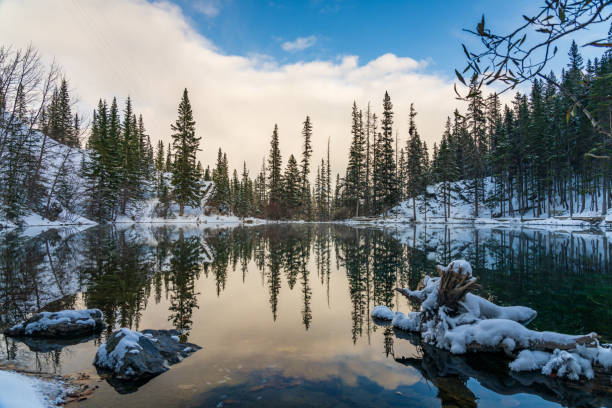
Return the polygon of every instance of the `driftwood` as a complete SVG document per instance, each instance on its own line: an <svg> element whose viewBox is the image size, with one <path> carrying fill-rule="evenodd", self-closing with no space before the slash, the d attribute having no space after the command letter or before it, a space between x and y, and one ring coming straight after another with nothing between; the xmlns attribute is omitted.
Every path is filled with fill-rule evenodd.
<svg viewBox="0 0 612 408"><path fill-rule="evenodd" d="M476 283L478 278L472 277L471 272L464 271L462 266L458 266L458 271L454 271L449 268L447 269L443 268L438 265L436 268L438 270L440 278L440 287L438 293L438 302L439 306L445 306L453 310L457 310L459 301L463 300L466 294L472 290L478 289L481 287Z"/></svg>
<svg viewBox="0 0 612 408"><path fill-rule="evenodd" d="M396 290L418 306L418 310L410 313L394 312L386 306L375 306L371 313L374 320L391 322L394 329L407 333L414 333L422 343L437 350L442 350L453 355L469 354L478 355L483 352L494 353L514 358L507 368L516 372L537 371L546 376L555 376L573 381L585 379L595 381L605 372L609 381L612 370L612 347L600 344L598 334L574 335L532 330L524 326L536 317L536 311L525 306L499 306L470 292L478 287L477 279L472 276L471 266L465 260L452 261L447 267L437 267L439 277L424 277L417 290L396 288Z"/></svg>
<svg viewBox="0 0 612 408"><path fill-rule="evenodd" d="M437 308L444 306L449 314L456 315L461 313L460 302L465 301L466 295L476 289L480 289L477 278L472 276L471 271L466 271L462 265L455 268L436 265L440 278L437 295ZM586 335L574 336L567 342L556 342L548 340L544 341L540 340L529 341L528 349L535 350L552 351L556 349L563 350L572 350L579 346L596 347L599 336L594 332ZM466 345L468 350L472 352L493 351L502 351L512 356L515 349L510 349L504 344L493 346L482 345L476 342L472 342ZM417 305L421 305L426 299L423 291L413 291L403 288L395 288L395 290ZM422 314L422 322L438 318L437 309ZM424 282L420 281L419 287L424 288Z"/></svg>

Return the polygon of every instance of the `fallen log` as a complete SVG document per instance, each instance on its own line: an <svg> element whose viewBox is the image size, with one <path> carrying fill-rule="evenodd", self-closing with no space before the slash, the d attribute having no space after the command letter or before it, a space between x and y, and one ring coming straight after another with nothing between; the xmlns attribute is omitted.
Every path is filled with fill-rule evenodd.
<svg viewBox="0 0 612 408"><path fill-rule="evenodd" d="M479 287L469 264L465 261L452 261L447 267L438 266L439 277L425 277L416 291L405 288L396 288L398 292L419 306L419 311L405 315L400 312L394 312L384 306L377 306L371 311L374 318L390 321L395 328L420 334L422 341L455 354L462 354L470 352L502 352L517 359L510 365L514 371L540 370L545 374L553 374L571 379L582 377L594 378L593 365L612 372L612 348L600 345L598 334L571 335L552 332L540 332L524 327L538 314L533 310L523 306L502 307L469 292Z"/></svg>

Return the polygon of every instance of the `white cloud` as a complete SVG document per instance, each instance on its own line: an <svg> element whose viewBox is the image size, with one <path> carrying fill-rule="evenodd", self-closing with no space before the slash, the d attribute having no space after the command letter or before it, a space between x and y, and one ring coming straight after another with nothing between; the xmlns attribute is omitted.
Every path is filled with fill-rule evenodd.
<svg viewBox="0 0 612 408"><path fill-rule="evenodd" d="M201 13L210 18L215 17L219 14L221 5L219 0L198 0L193 3L193 7L197 12Z"/></svg>
<svg viewBox="0 0 612 408"><path fill-rule="evenodd" d="M291 153L300 155L302 142L300 132L304 117L309 114L314 125L314 163L326 154L327 138L331 137L332 171L343 174L346 165L350 135L350 113L353 100L365 109L369 100L376 112L380 113L384 91L389 90L395 109L395 129L399 129L400 143L405 142L407 131L407 112L412 101L416 104L418 129L430 146L441 137L445 118L459 103L454 98L451 79L427 74L423 70L425 63L387 53L362 64L356 56L342 56L332 61L318 61L284 64L262 55L240 56L224 54L191 27L179 7L166 2L148 2L144 0L81 0L74 2L59 0L0 0L0 42L18 47L34 44L48 59L55 58L62 65L72 88L78 92L80 111L90 115L98 98L124 97L131 94L136 110L143 114L146 127L154 142L170 139L170 125L176 118L177 107L183 88L188 88L194 112L198 135L202 137L202 151L198 154L204 165L214 166L217 148L227 151L231 167L240 168L244 159L252 172L258 171L269 148L269 141L275 122L279 125L282 154L285 162Z"/></svg>
<svg viewBox="0 0 612 408"><path fill-rule="evenodd" d="M290 52L301 51L308 48L313 46L316 42L316 36L312 35L307 37L299 37L295 39L297 40L284 42L281 47L285 51Z"/></svg>

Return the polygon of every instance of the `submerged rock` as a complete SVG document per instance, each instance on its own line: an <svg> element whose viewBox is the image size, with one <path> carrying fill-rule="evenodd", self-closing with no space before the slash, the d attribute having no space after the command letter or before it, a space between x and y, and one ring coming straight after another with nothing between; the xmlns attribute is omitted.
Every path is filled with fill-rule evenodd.
<svg viewBox="0 0 612 408"><path fill-rule="evenodd" d="M101 370L110 373L113 380L132 381L139 382L146 381L168 370L170 365L177 363L202 347L189 343L181 343L178 337L180 333L176 330L144 330L140 332L130 330L126 328L121 328L113 333L106 343L102 344L98 350L93 364Z"/></svg>
<svg viewBox="0 0 612 408"><path fill-rule="evenodd" d="M43 312L36 314L25 321L5 330L4 334L10 336L19 337L60 338L69 338L87 336L99 332L104 328L103 315L99 309L88 309L86 310L67 310L56 312Z"/></svg>
<svg viewBox="0 0 612 408"><path fill-rule="evenodd" d="M42 337L15 336L14 339L25 344L32 352L49 353L47 352L59 351L66 347L88 342L100 337L100 333L95 333L89 335L74 337L48 338Z"/></svg>

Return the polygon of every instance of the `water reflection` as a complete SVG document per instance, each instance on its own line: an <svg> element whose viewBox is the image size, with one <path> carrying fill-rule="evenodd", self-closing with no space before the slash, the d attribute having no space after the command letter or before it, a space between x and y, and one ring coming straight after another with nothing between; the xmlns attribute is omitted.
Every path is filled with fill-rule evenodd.
<svg viewBox="0 0 612 408"><path fill-rule="evenodd" d="M207 406L222 401L224 395L255 403L258 397L301 405L337 406L341 400L350 405L474 406L490 400L540 405L542 398L562 403L584 401L587 406L597 406L602 401L562 390L510 376L504 364L492 374L490 361L476 367L425 347L371 321L369 310L379 303L407 312L410 306L392 290L397 286L415 287L424 274L431 273L434 264L460 257L470 260L483 285L485 295L502 304L525 304L540 312L532 326L539 329L572 332L596 331L608 339L612 338L612 282L608 264L612 251L606 235L528 231L427 228L381 230L333 225L282 224L265 226L212 229L171 226L96 227L85 231L51 231L32 237L11 233L0 236L0 326L5 326L35 311L76 307L101 308L109 328L99 339L72 345L21 343L14 339L4 339L0 359L21 360L40 371L61 372L90 369L96 346L116 327L181 329L183 339L203 345L204 349L130 396L118 397L103 389L89 402L90 406L142 406L166 393L169 405ZM242 367L233 373L217 371L227 366ZM145 388L151 397L142 397Z"/></svg>

